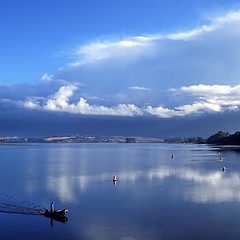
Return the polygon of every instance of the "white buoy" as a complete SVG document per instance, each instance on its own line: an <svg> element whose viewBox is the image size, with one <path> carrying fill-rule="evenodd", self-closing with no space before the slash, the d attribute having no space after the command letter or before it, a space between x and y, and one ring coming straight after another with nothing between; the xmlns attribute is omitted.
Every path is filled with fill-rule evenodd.
<svg viewBox="0 0 240 240"><path fill-rule="evenodd" d="M221 170L226 171L226 167L222 167L224 168Z"/></svg>
<svg viewBox="0 0 240 240"><path fill-rule="evenodd" d="M113 182L116 182L117 180L116 176L113 176Z"/></svg>

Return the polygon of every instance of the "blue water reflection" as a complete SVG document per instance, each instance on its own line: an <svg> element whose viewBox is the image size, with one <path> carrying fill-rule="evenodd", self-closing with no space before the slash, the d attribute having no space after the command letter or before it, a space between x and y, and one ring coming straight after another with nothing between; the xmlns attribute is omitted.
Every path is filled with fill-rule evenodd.
<svg viewBox="0 0 240 240"><path fill-rule="evenodd" d="M60 237L64 239L211 239L222 239L229 236L224 230L226 225L231 231L231 239L238 239L240 232L239 227L240 219L238 215L240 198L240 153L232 148L212 147L205 145L169 144L40 144L28 146L13 146L1 145L0 178L0 210L6 206L18 206L29 210L33 206L39 206L39 209L49 208L50 202L54 200L57 208L61 209L65 208L69 209L68 216L69 220L66 224L60 223L50 224L49 220L39 216L22 216L12 214L0 213L1 224L0 229L4 239L24 239L29 234L35 236L34 239L48 239ZM115 174L118 180L114 186L112 179ZM222 167L226 167L226 172L222 171ZM10 226L14 231L8 231ZM175 157L171 158L173 152Z"/></svg>

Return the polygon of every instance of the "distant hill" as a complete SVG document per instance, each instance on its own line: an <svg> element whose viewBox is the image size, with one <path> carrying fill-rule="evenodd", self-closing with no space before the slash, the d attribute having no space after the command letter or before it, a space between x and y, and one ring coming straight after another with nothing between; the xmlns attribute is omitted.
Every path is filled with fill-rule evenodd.
<svg viewBox="0 0 240 240"><path fill-rule="evenodd" d="M18 137L10 138L0 138L0 143L155 143L164 142L162 141L164 140L155 138L135 137L113 136L105 136L85 135L65 135L61 136L50 136L46 137L28 138L16 138Z"/></svg>
<svg viewBox="0 0 240 240"><path fill-rule="evenodd" d="M173 137L165 139L153 138L137 137L115 136L106 136L84 135L70 135L52 136L42 137L30 138L26 138L10 137L0 138L0 143L4 144L13 143L186 143L201 144L205 143L210 144L235 145L240 145L240 132L236 132L232 135L227 132L218 131L219 132L207 138L197 137L192 137L188 138L184 137Z"/></svg>
<svg viewBox="0 0 240 240"><path fill-rule="evenodd" d="M225 132L219 131L219 132L211 136L207 139L206 143L211 144L215 144L232 145L240 145L240 132L238 132L238 131L233 134L232 135L227 132Z"/></svg>
<svg viewBox="0 0 240 240"><path fill-rule="evenodd" d="M238 131L233 134L226 132L219 131L219 132L207 138L196 137L188 138L182 137L178 137L168 138L163 141L166 143L189 143L204 144L202 143L211 144L232 145L240 145L240 131Z"/></svg>
<svg viewBox="0 0 240 240"><path fill-rule="evenodd" d="M206 143L206 139L201 137L192 137L188 138L184 137L171 137L173 138L168 138L163 141L166 143L196 143L194 144Z"/></svg>

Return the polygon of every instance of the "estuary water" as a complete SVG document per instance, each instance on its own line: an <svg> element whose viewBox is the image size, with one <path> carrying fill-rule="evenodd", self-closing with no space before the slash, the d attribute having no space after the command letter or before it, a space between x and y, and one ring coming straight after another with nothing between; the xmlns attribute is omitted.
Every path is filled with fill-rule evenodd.
<svg viewBox="0 0 240 240"><path fill-rule="evenodd" d="M33 145L0 145L0 239L67 239L96 240L118 239L122 240L145 239L169 240L176 239L239 239L240 235L240 151L235 147L217 147L205 145L183 144L35 144ZM65 223L47 218L41 215L42 211L50 206L51 201L55 201L55 209L68 209L67 219ZM115 185L112 180L115 174L118 180Z"/></svg>

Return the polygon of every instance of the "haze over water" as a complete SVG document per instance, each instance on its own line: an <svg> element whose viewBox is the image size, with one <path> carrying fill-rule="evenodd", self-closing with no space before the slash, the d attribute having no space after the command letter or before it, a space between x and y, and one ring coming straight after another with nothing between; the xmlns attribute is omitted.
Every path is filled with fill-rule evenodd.
<svg viewBox="0 0 240 240"><path fill-rule="evenodd" d="M0 178L0 233L0 239L126 239L227 239L239 239L240 231L239 225L240 221L240 155L237 151L204 145L172 144L37 144L28 146L1 145ZM51 201L55 201L56 209L68 209L68 222L64 223L51 220L39 215L34 215L49 207ZM118 180L115 186L112 179L115 174ZM174 152L174 158L170 157ZM224 173L223 167L227 168ZM26 214L16 214L17 212Z"/></svg>

